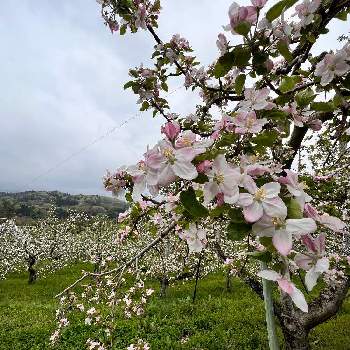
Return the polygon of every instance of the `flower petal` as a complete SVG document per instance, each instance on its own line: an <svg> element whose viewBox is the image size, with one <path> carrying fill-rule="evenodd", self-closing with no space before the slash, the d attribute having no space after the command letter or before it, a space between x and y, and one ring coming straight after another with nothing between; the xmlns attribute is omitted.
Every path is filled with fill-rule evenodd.
<svg viewBox="0 0 350 350"><path fill-rule="evenodd" d="M292 248L292 235L285 230L277 230L273 236L272 242L275 247L283 256L287 256L290 252Z"/></svg>

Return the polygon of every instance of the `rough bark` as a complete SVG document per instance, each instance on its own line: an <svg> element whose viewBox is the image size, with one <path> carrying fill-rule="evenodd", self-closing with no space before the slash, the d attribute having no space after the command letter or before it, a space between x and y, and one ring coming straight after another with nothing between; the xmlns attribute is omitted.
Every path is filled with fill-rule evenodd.
<svg viewBox="0 0 350 350"><path fill-rule="evenodd" d="M317 298L312 301L309 305L309 313L304 313L295 307L290 299L286 294L281 297L281 302L274 305L275 313L278 318L284 337L286 348L288 350L306 350L310 349L310 346L308 338L309 332L318 325L324 323L332 317L336 315L347 295L350 285L350 278L346 278L336 285L330 286L324 289Z"/></svg>
<svg viewBox="0 0 350 350"><path fill-rule="evenodd" d="M37 277L37 273L34 267L36 262L36 257L32 255L30 255L28 259L28 274L29 272L28 283L30 284L32 284L36 281Z"/></svg>
<svg viewBox="0 0 350 350"><path fill-rule="evenodd" d="M167 288L169 285L169 281L166 275L164 275L161 279L161 284L160 297L165 297L166 295Z"/></svg>

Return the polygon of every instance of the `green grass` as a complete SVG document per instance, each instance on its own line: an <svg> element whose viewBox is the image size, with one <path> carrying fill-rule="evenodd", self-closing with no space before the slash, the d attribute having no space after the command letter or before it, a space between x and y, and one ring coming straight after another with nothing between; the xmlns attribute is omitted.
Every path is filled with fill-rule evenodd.
<svg viewBox="0 0 350 350"><path fill-rule="evenodd" d="M115 349L124 349L133 341L142 338L150 342L152 350L177 349L212 349L267 349L267 337L265 328L263 303L258 297L239 281L235 279L231 293L225 290L225 279L221 274L217 274L200 281L196 302L193 305L191 299L194 282L181 283L169 288L166 298L161 299L156 296L150 302L145 317L120 322L118 328L118 336ZM4 281L0 281L0 349L23 350L38 350L49 349L48 339L55 326L54 316L57 305L53 296L80 275L81 266L75 266L58 272L38 281L35 285L27 285L26 275L13 275ZM313 349L342 350L350 349L350 304L349 299L337 317L318 327L311 333L310 337ZM85 342L88 336L88 325L75 325L66 330L58 349L85 349ZM184 344L180 341L184 338L188 339Z"/></svg>

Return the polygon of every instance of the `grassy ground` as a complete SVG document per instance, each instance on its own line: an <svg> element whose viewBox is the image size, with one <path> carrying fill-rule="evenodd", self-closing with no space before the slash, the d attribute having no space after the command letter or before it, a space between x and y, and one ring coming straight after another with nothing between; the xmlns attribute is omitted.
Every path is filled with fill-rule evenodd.
<svg viewBox="0 0 350 350"><path fill-rule="evenodd" d="M193 281L170 288L165 299L154 297L149 305L147 315L142 319L121 322L118 329L118 342L115 349L126 349L127 345L139 338L147 339L153 350L176 349L218 350L229 349L267 349L267 341L265 328L263 303L251 291L238 281L234 281L231 293L225 290L225 278L219 274L200 281L196 303L192 304L191 297L193 290ZM38 350L49 349L48 338L54 327L54 314L56 306L53 296L80 274L80 267L71 267L40 280L34 285L28 286L25 275L15 275L0 283L0 349L23 350ZM342 350L350 349L350 303L348 299L339 315L334 319L316 328L310 335L313 349ZM85 349L85 342L87 338L87 326L72 326L64 336L58 349ZM187 338L186 342L180 341Z"/></svg>

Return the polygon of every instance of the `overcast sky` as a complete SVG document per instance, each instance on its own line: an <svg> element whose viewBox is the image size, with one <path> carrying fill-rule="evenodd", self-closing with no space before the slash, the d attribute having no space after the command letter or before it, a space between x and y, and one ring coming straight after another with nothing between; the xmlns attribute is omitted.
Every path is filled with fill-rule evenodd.
<svg viewBox="0 0 350 350"><path fill-rule="evenodd" d="M0 32L1 52L0 61L0 191L57 190L73 193L104 193L101 179L107 169L114 169L124 164L131 164L140 159L147 145L153 145L159 138L160 118L153 120L147 113L139 116L136 96L121 88L128 79L128 68L137 66L142 62L147 66L154 42L149 34L143 31L124 37L111 33L102 23L99 5L93 0L22 0L18 1L0 1ZM232 1L220 0L163 0L159 32L163 40L169 40L172 34L179 33L189 39L202 63L208 64L217 57L216 38L223 25L228 23L227 10ZM169 96L173 112L189 114L196 101L193 95L187 95L182 87ZM332 24L333 34L327 38L325 48L338 46L336 39L339 34L347 32L348 24L339 22ZM92 145L93 141L107 133L114 127L129 119L128 123L101 140ZM61 163L73 154L72 159ZM175 84L171 90L181 86ZM246 0L240 4L250 3Z"/></svg>

